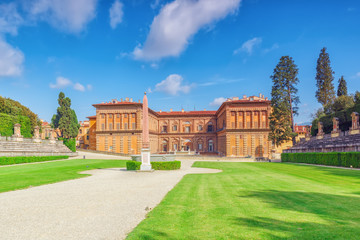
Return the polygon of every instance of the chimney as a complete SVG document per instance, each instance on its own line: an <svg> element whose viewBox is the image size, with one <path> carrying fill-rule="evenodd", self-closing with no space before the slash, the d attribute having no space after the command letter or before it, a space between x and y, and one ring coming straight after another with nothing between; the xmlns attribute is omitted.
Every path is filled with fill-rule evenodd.
<svg viewBox="0 0 360 240"><path fill-rule="evenodd" d="M162 112L161 108L159 112L162 113Z"/></svg>
<svg viewBox="0 0 360 240"><path fill-rule="evenodd" d="M184 112L184 109L182 109L181 112Z"/></svg>
<svg viewBox="0 0 360 240"><path fill-rule="evenodd" d="M141 103L141 100L139 98L138 102Z"/></svg>
<svg viewBox="0 0 360 240"><path fill-rule="evenodd" d="M232 100L239 100L239 97L233 97Z"/></svg>
<svg viewBox="0 0 360 240"><path fill-rule="evenodd" d="M206 111L205 107L204 110L205 111Z"/></svg>
<svg viewBox="0 0 360 240"><path fill-rule="evenodd" d="M130 98L130 102L133 102L133 98Z"/></svg>
<svg viewBox="0 0 360 240"><path fill-rule="evenodd" d="M245 95L243 95L243 99L246 99L248 97Z"/></svg>
<svg viewBox="0 0 360 240"><path fill-rule="evenodd" d="M268 97L266 97L265 100L268 100Z"/></svg>
<svg viewBox="0 0 360 240"><path fill-rule="evenodd" d="M129 102L129 98L127 96L125 100L127 102Z"/></svg>
<svg viewBox="0 0 360 240"><path fill-rule="evenodd" d="M170 111L171 112L174 110L171 108Z"/></svg>
<svg viewBox="0 0 360 240"><path fill-rule="evenodd" d="M123 98L121 98L121 102L123 102Z"/></svg>

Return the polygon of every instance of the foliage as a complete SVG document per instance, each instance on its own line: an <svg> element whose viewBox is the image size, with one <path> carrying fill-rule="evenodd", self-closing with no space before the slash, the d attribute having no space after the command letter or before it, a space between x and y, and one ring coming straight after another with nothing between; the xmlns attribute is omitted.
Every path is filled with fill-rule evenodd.
<svg viewBox="0 0 360 240"><path fill-rule="evenodd" d="M66 138L75 138L77 137L80 126L78 122L77 117L75 112L71 107L71 102L70 98L66 97L64 93L60 91L58 101L59 106L57 109L57 114L54 114L51 121L51 127L55 129L57 128L59 129L61 133L61 137Z"/></svg>
<svg viewBox="0 0 360 240"><path fill-rule="evenodd" d="M124 167L126 161L122 160L110 160L76 159L71 160L50 162L45 162L38 164L25 164L8 167L0 167L0 192L2 192L26 188L30 186L36 186L84 177L89 176L88 174L81 174L79 173L87 170L103 168L119 168Z"/></svg>
<svg viewBox="0 0 360 240"><path fill-rule="evenodd" d="M135 161L128 161L127 160L126 165L127 170L140 170L141 162Z"/></svg>
<svg viewBox="0 0 360 240"><path fill-rule="evenodd" d="M72 152L76 152L76 139L72 138L68 139L64 138L63 141L64 145L68 147Z"/></svg>
<svg viewBox="0 0 360 240"><path fill-rule="evenodd" d="M271 77L273 84L271 95L272 99L271 100L272 111L270 115L270 127L271 131L269 135L270 140L276 145L279 146L284 142L291 139L295 140L296 133L294 133L293 124L293 115L298 115L298 110L299 98L297 95L298 90L296 86L300 80L297 77L298 69L291 57L287 56L283 56L275 68L272 76Z"/></svg>
<svg viewBox="0 0 360 240"><path fill-rule="evenodd" d="M3 136L12 136L14 133L14 125L18 122L21 126L21 133L23 137L27 138L31 138L32 136L31 131L32 133L31 122L31 121L29 117L20 115L15 115L15 116L2 113L0 113L0 134Z"/></svg>
<svg viewBox="0 0 360 240"><path fill-rule="evenodd" d="M319 103L320 103L324 106L328 104L332 103L335 97L335 92L333 82L334 78L333 75L334 73L332 69L331 70L329 54L326 52L326 48L325 47L321 49L321 51L319 57L317 61L316 74L316 87L317 85L316 97Z"/></svg>
<svg viewBox="0 0 360 240"><path fill-rule="evenodd" d="M162 161L160 162L151 162L152 168L152 169L157 170L173 170L180 169L181 167L181 161Z"/></svg>
<svg viewBox="0 0 360 240"><path fill-rule="evenodd" d="M360 168L360 152L331 152L325 153L315 152L310 153L282 153L281 158L282 162L289 162L304 163L315 164L335 166L349 167Z"/></svg>
<svg viewBox="0 0 360 240"><path fill-rule="evenodd" d="M339 78L339 83L337 93L338 98L340 96L347 96L348 92L347 91L347 84L343 76L341 76L340 80Z"/></svg>
<svg viewBox="0 0 360 240"><path fill-rule="evenodd" d="M354 106L354 98L352 96L342 95L338 97L337 97L332 105L332 112L336 112L344 110L350 108Z"/></svg>
<svg viewBox="0 0 360 240"><path fill-rule="evenodd" d="M63 159L67 159L70 157L68 156L28 156L30 157L23 156L19 156L17 157L0 157L0 165L8 165L24 163L28 163L39 162L56 160Z"/></svg>
<svg viewBox="0 0 360 240"><path fill-rule="evenodd" d="M359 216L360 208L359 194L360 184L360 171L314 166L299 165L282 163L257 163L211 162L199 161L194 163L193 167L221 169L222 173L210 174L187 174L181 180L128 236L126 240L157 239L155 240L171 239L294 239L358 239L360 235L360 220Z"/></svg>
<svg viewBox="0 0 360 240"><path fill-rule="evenodd" d="M360 92L358 91L356 91L354 97L355 104L360 104Z"/></svg>
<svg viewBox="0 0 360 240"><path fill-rule="evenodd" d="M1 116L0 123L0 134L7 136L11 136L13 133L13 128L14 124L19 123L21 124L21 132L24 137L31 137L35 126L40 126L41 124L40 119L39 121L38 116L29 109L18 102L9 98L4 98L0 96L0 112Z"/></svg>

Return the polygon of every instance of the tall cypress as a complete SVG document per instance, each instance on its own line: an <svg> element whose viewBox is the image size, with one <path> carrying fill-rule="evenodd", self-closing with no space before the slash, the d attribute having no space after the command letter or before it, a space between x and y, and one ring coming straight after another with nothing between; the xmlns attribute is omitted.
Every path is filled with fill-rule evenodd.
<svg viewBox="0 0 360 240"><path fill-rule="evenodd" d="M346 81L342 75L341 77L338 82L339 82L337 93L338 98L340 96L347 96L348 94L347 89L347 85Z"/></svg>
<svg viewBox="0 0 360 240"><path fill-rule="evenodd" d="M316 97L319 103L320 103L324 106L332 103L335 98L335 92L333 82L334 78L333 75L334 73L331 68L329 55L326 51L325 47L321 49L321 50L317 63L316 72L317 70L316 77L316 87L317 85Z"/></svg>
<svg viewBox="0 0 360 240"><path fill-rule="evenodd" d="M298 90L297 85L299 81L297 77L298 69L291 57L287 56L282 56L279 62L275 68L272 76L271 77L273 84L271 95L272 99L271 100L272 111L270 115L270 127L271 131L269 135L270 140L277 146L286 141L292 139L294 144L296 134L294 130L294 115L298 114L299 97L297 95Z"/></svg>

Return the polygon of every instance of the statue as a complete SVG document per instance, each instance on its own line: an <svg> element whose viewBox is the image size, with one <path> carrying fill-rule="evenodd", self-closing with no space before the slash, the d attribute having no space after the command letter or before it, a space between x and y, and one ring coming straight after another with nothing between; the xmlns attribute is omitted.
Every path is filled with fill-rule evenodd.
<svg viewBox="0 0 360 240"><path fill-rule="evenodd" d="M333 119L333 131L331 133L331 137L338 137L340 135L339 124L339 119L335 117Z"/></svg>
<svg viewBox="0 0 360 240"><path fill-rule="evenodd" d="M352 118L352 127L351 127L349 132L351 133L349 134L358 134L360 133L359 122L359 113L355 112L354 112L351 114Z"/></svg>
<svg viewBox="0 0 360 240"><path fill-rule="evenodd" d="M323 139L324 135L323 128L323 123L322 122L318 122L318 133L316 138L319 139Z"/></svg>

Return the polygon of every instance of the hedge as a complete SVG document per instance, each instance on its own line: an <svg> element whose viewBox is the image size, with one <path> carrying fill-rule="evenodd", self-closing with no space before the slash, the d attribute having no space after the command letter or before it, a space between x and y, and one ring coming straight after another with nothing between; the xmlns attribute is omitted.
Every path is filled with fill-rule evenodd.
<svg viewBox="0 0 360 240"><path fill-rule="evenodd" d="M23 156L19 156L17 157L0 157L0 165L8 165L24 163L28 163L39 162L56 160L63 159L67 159L70 157L68 156L31 156L27 157Z"/></svg>
<svg viewBox="0 0 360 240"><path fill-rule="evenodd" d="M181 165L181 162L179 161L164 161L160 162L151 162L152 168L152 169L157 170L173 170L180 169ZM140 168L141 162L133 161L127 161L126 166L128 171L129 170L140 170Z"/></svg>
<svg viewBox="0 0 360 240"><path fill-rule="evenodd" d="M316 164L333 166L352 167L356 168L360 168L360 152L334 152L324 153L315 152L311 153L282 153L281 158L282 162L288 162L303 163Z"/></svg>
<svg viewBox="0 0 360 240"><path fill-rule="evenodd" d="M65 146L67 146L72 152L76 152L76 140L74 138L70 139L65 139L59 138L60 140L62 139Z"/></svg>
<svg viewBox="0 0 360 240"><path fill-rule="evenodd" d="M31 138L32 136L31 132L32 132L31 122L29 117L25 116L14 116L2 113L0 113L0 134L3 136L12 136L14 132L14 126L17 122L21 124L21 134L26 138Z"/></svg>

